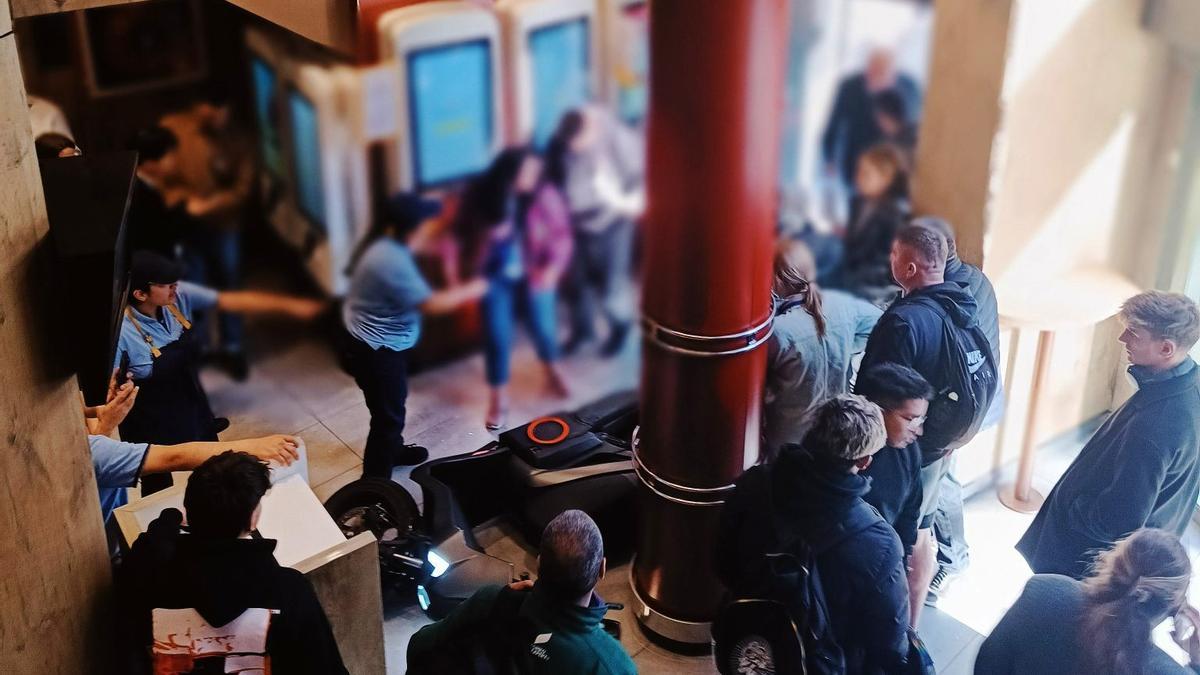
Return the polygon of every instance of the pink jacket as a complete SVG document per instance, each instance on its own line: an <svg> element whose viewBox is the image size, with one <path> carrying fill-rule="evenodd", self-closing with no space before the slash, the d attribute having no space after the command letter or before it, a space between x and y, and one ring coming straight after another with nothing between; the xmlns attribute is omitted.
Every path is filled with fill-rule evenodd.
<svg viewBox="0 0 1200 675"><path fill-rule="evenodd" d="M529 283L537 289L555 288L571 260L573 249L573 237L568 206L564 197L558 189L548 184L543 184L538 190L528 210L523 238L523 258Z"/></svg>

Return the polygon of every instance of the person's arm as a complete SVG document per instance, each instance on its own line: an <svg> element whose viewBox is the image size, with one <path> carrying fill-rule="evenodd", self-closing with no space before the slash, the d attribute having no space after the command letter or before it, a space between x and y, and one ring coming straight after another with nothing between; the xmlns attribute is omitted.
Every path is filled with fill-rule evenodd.
<svg viewBox="0 0 1200 675"><path fill-rule="evenodd" d="M908 653L909 605L909 591L906 571L894 538L888 548L894 548L886 558L894 561L878 575L864 581L874 589L867 593L861 606L860 635L864 636L864 645L867 655L867 663L880 667L886 672L897 672L900 666L906 662Z"/></svg>
<svg viewBox="0 0 1200 675"><path fill-rule="evenodd" d="M470 281L432 292L419 306L420 311L426 315L438 315L451 313L456 310L464 303L483 296L487 289L487 281L482 278L476 278Z"/></svg>
<svg viewBox="0 0 1200 675"><path fill-rule="evenodd" d="M1161 447L1152 439L1157 430L1135 424L1125 438L1125 443L1114 466L1105 479L1093 474L1092 481L1103 480L1104 486L1098 486L1094 483L1084 488L1101 487L1097 490L1087 489L1085 494L1076 495L1069 508L1069 517L1072 527L1094 541L1108 544L1144 526L1155 505L1169 468L1179 449Z"/></svg>
<svg viewBox="0 0 1200 675"><path fill-rule="evenodd" d="M894 315L884 315L879 321L868 339L859 372L879 363L891 362L912 367L916 356L916 342L911 330L907 323Z"/></svg>
<svg viewBox="0 0 1200 675"><path fill-rule="evenodd" d="M328 306L326 301L266 292L248 291L220 291L217 296L216 306L220 311L242 314L281 314L290 316L299 320L313 320Z"/></svg>
<svg viewBox="0 0 1200 675"><path fill-rule="evenodd" d="M853 353L859 353L865 350L868 341L883 312L873 304L859 298L853 298L853 307L855 314L855 337L853 349Z"/></svg>
<svg viewBox="0 0 1200 675"><path fill-rule="evenodd" d="M533 207L529 209L527 232L540 232L544 240L540 244L539 260L533 261L529 269L530 283L536 289L556 289L571 262L574 245L570 222L569 208L558 190L551 186L544 186L539 192Z"/></svg>
<svg viewBox="0 0 1200 675"><path fill-rule="evenodd" d="M502 588L501 586L487 586L476 592L444 618L417 631L410 640L407 650L407 659L411 672L421 672L419 665L437 651L444 648L458 636L470 631L488 618Z"/></svg>
<svg viewBox="0 0 1200 675"><path fill-rule="evenodd" d="M917 534L920 523L922 496L919 472L906 497L901 510L897 516L895 528L900 540L906 561L911 555L917 539Z"/></svg>
<svg viewBox="0 0 1200 675"><path fill-rule="evenodd" d="M192 195L187 201L186 208L189 215L198 218L204 218L221 211L228 211L238 208L248 199L253 189L255 173L254 163L240 157L238 164L236 182L228 188L215 191L208 196Z"/></svg>
<svg viewBox="0 0 1200 675"><path fill-rule="evenodd" d="M273 461L286 466L298 459L297 441L294 436L279 435L235 441L193 442L172 445L150 445L142 470L142 475L149 474L193 470L209 458L230 450L247 453L265 462Z"/></svg>

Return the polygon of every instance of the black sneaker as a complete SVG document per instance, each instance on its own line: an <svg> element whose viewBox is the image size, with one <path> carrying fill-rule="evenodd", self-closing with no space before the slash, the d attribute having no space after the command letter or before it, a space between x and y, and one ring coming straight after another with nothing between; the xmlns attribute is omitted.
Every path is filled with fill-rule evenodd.
<svg viewBox="0 0 1200 675"><path fill-rule="evenodd" d="M219 433L224 431L230 427L230 419L223 417L215 417L214 420L214 424L215 432Z"/></svg>
<svg viewBox="0 0 1200 675"><path fill-rule="evenodd" d="M417 465L426 461L429 457L429 453L428 449L422 446L411 444L407 444L393 453L393 463L396 465Z"/></svg>
<svg viewBox="0 0 1200 675"><path fill-rule="evenodd" d="M622 350L631 327L629 322L613 325L611 332L600 351L601 356L605 358L610 358L618 354Z"/></svg>
<svg viewBox="0 0 1200 675"><path fill-rule="evenodd" d="M947 581L950 575L945 567L939 565L937 571L931 581L930 586L930 592L936 596L941 594L947 584Z"/></svg>

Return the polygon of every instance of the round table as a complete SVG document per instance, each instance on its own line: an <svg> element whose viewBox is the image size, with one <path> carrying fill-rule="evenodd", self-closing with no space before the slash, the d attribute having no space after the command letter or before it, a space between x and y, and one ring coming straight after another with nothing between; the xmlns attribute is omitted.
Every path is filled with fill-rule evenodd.
<svg viewBox="0 0 1200 675"><path fill-rule="evenodd" d="M1085 267L1068 271L1058 276L1002 285L997 290L1001 327L1014 330L1012 350L1016 351L1020 332L1024 330L1038 330L1038 339L1033 377L1015 483L1001 484L998 497L1006 507L1018 512L1029 513L1038 511L1045 497L1032 488L1040 396L1045 387L1056 331L1066 328L1077 328L1095 325L1117 314L1121 304L1141 290L1127 278L1109 269L1098 267Z"/></svg>

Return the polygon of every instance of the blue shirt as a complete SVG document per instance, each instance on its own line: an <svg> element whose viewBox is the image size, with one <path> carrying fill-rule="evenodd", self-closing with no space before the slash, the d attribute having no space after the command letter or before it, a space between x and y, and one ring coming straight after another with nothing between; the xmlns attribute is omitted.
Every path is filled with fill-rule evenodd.
<svg viewBox="0 0 1200 675"><path fill-rule="evenodd" d="M106 523L115 509L127 503L126 489L135 485L141 473L147 454L149 444L124 442L100 435L89 435L88 440L98 488L103 518Z"/></svg>
<svg viewBox="0 0 1200 675"><path fill-rule="evenodd" d="M375 349L385 348L400 351L411 348L419 338L421 325L419 307L433 292L421 274L409 249L391 237L384 237L370 245L357 264L343 307L343 321L349 333Z"/></svg>
<svg viewBox="0 0 1200 675"><path fill-rule="evenodd" d="M146 379L152 374L153 358L150 348L130 319L129 315L124 315L113 366L118 367L123 353L128 353L130 358L130 371L136 380ZM145 332L159 349L179 339L183 332L183 327L169 310L164 308L160 311L161 317L153 317L142 313L130 305L130 311ZM185 281L180 281L177 290L177 307L185 318L192 320L194 311L210 309L217 304L218 291Z"/></svg>
<svg viewBox="0 0 1200 675"><path fill-rule="evenodd" d="M767 451L773 455L785 444L799 442L806 433L816 408L827 399L848 391L852 374L852 357L863 350L881 311L874 305L848 294L833 290L822 290L822 312L826 322L825 338L818 336L815 321L802 306L792 306L776 316L774 331L769 341L767 378L764 393L764 435Z"/></svg>

